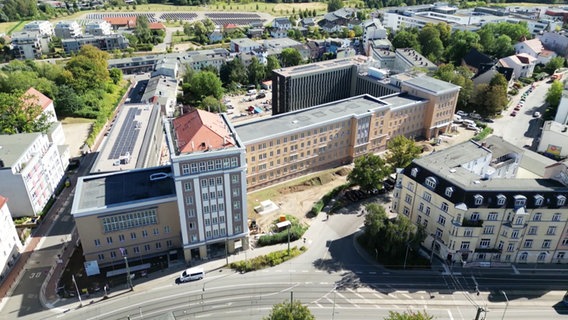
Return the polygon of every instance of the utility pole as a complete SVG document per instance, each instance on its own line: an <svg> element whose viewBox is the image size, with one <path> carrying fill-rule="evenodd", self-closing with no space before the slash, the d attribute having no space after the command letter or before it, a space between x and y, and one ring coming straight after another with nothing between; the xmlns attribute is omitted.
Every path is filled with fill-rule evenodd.
<svg viewBox="0 0 568 320"><path fill-rule="evenodd" d="M133 289L132 279L131 277L130 270L127 257L126 254L124 257L126 270L127 276L127 284L129 285L131 292Z"/></svg>
<svg viewBox="0 0 568 320"><path fill-rule="evenodd" d="M484 319L480 318L482 312L486 312L485 311L483 308L479 307L478 306L476 315L475 320L482 320Z"/></svg>
<svg viewBox="0 0 568 320"><path fill-rule="evenodd" d="M406 247L406 251L405 256L403 269L407 269L406 268L407 259L409 250L409 245L407 242Z"/></svg>
<svg viewBox="0 0 568 320"><path fill-rule="evenodd" d="M75 286L78 297L80 303L79 307L82 307L82 303L81 294L78 288L74 275L72 275L72 280Z"/></svg>
<svg viewBox="0 0 568 320"><path fill-rule="evenodd" d="M291 291L290 294L290 312L292 315L293 311L293 291Z"/></svg>
<svg viewBox="0 0 568 320"><path fill-rule="evenodd" d="M290 236L291 222L290 225L288 227L288 236L287 234L288 238L288 256L290 256Z"/></svg>
<svg viewBox="0 0 568 320"><path fill-rule="evenodd" d="M505 315L508 307L509 305L509 300L507 295L504 290L499 291L503 294L506 300L506 305L503 312L502 319L503 320L505 319Z"/></svg>

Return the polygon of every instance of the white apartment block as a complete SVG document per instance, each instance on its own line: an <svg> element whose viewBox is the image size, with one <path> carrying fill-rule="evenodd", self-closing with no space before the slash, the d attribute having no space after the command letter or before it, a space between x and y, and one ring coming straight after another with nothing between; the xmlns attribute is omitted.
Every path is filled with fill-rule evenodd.
<svg viewBox="0 0 568 320"><path fill-rule="evenodd" d="M22 250L22 244L19 238L7 203L8 199L0 195L0 234L2 235L0 238L0 282L6 277L9 272L11 267L15 264L16 259Z"/></svg>
<svg viewBox="0 0 568 320"><path fill-rule="evenodd" d="M16 58L21 59L32 59L41 58L42 54L48 52L49 48L48 46L49 42L48 37L43 37L39 32L35 31L24 31L20 32L16 32L12 34L12 40L13 51Z"/></svg>
<svg viewBox="0 0 568 320"><path fill-rule="evenodd" d="M82 35L82 29L80 25L75 21L61 21L56 24L54 28L55 36L61 39L65 39L72 38Z"/></svg>
<svg viewBox="0 0 568 320"><path fill-rule="evenodd" d="M97 21L92 21L86 24L85 27L85 32L88 34L95 36L100 36L109 35L113 33L113 29L111 24L108 22L104 20L95 20Z"/></svg>
<svg viewBox="0 0 568 320"><path fill-rule="evenodd" d="M32 21L24 26L24 30L27 31L34 31L40 33L41 36L46 36L50 37L55 34L54 33L54 29L52 24L48 21Z"/></svg>
<svg viewBox="0 0 568 320"><path fill-rule="evenodd" d="M21 133L23 134L5 135L0 135L0 194L10 199L11 212L13 217L34 216L41 212L53 194L64 175L64 169L57 145L50 142L47 135L40 133Z"/></svg>
<svg viewBox="0 0 568 320"><path fill-rule="evenodd" d="M517 79L523 77L531 77L533 73L534 69L536 65L537 59L525 53L517 54L502 58L498 62L501 66L511 68L513 69L513 79Z"/></svg>

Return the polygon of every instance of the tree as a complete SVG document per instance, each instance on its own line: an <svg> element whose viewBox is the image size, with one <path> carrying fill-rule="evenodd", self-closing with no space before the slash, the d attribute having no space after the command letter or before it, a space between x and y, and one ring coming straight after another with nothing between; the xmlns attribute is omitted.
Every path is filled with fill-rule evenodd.
<svg viewBox="0 0 568 320"><path fill-rule="evenodd" d="M456 68L453 64L446 64L439 66L439 67L434 74L434 77L453 84L457 85L462 87L459 94L456 108L462 110L466 109L471 100L473 93L474 89L474 85L471 79L473 74L470 70L465 67L460 66Z"/></svg>
<svg viewBox="0 0 568 320"><path fill-rule="evenodd" d="M271 79L272 77L273 70L280 69L281 67L280 63L276 56L272 55L271 55L267 57L266 73L266 77L267 79Z"/></svg>
<svg viewBox="0 0 568 320"><path fill-rule="evenodd" d="M493 50L491 53L497 57L505 57L510 55L514 53L515 50L513 46L511 38L507 35L503 34L504 35L501 35L495 40Z"/></svg>
<svg viewBox="0 0 568 320"><path fill-rule="evenodd" d="M109 75L112 80L114 84L117 84L122 80L123 74L121 70L117 68L113 68L109 70Z"/></svg>
<svg viewBox="0 0 568 320"><path fill-rule="evenodd" d="M226 107L222 104L221 104L220 100L216 98L211 96L207 96L202 100L200 105L197 107L203 110L208 110L206 111L217 113L224 112L226 111Z"/></svg>
<svg viewBox="0 0 568 320"><path fill-rule="evenodd" d="M37 99L35 97L22 95L22 91L16 91L12 93L0 93L0 134L12 134L21 133L42 132L46 132L50 125L47 115L42 113L43 111L41 107L36 103Z"/></svg>
<svg viewBox="0 0 568 320"><path fill-rule="evenodd" d="M552 84L548 91L546 95L546 101L552 109L556 109L558 106L562 97L563 87L563 86L562 82L555 80Z"/></svg>
<svg viewBox="0 0 568 320"><path fill-rule="evenodd" d="M264 66L260 63L256 57L253 57L250 64L247 69L248 77L250 85L251 84L257 85L260 84L265 77L266 75L266 71Z"/></svg>
<svg viewBox="0 0 568 320"><path fill-rule="evenodd" d="M382 158L373 154L367 154L356 159L354 169L349 174L347 178L348 181L353 184L359 185L363 191L368 192L377 189L381 189L384 178L389 174L388 166Z"/></svg>
<svg viewBox="0 0 568 320"><path fill-rule="evenodd" d="M78 54L71 58L64 68L70 72L72 77L70 84L79 95L91 89L95 89L104 88L106 84L110 79L107 60L108 60L108 54L93 46L89 45L85 45L81 49Z"/></svg>
<svg viewBox="0 0 568 320"><path fill-rule="evenodd" d="M245 84L248 80L247 71L241 59L236 58L223 64L220 69L219 74L221 80L223 84L227 87L232 83Z"/></svg>
<svg viewBox="0 0 568 320"><path fill-rule="evenodd" d="M478 34L470 31L457 30L452 33L450 38L448 46L446 48L446 55L447 59L457 65L461 64L461 60L467 53L472 48L476 48L480 49L481 46L479 42L480 38Z"/></svg>
<svg viewBox="0 0 568 320"><path fill-rule="evenodd" d="M217 99L221 99L223 93L222 84L219 78L213 73L206 71L200 71L194 75L191 79L188 90L189 90L190 100L194 103L200 105L206 97L211 96Z"/></svg>
<svg viewBox="0 0 568 320"><path fill-rule="evenodd" d="M428 315L424 310L424 312L420 311L416 312L417 311L406 311L403 313L396 312L390 311L388 317L383 320L430 320L434 319L433 316Z"/></svg>
<svg viewBox="0 0 568 320"><path fill-rule="evenodd" d="M63 85L59 87L59 89L56 98L55 108L58 115L73 115L83 107L83 101L81 97L77 94L71 86L67 85Z"/></svg>
<svg viewBox="0 0 568 320"><path fill-rule="evenodd" d="M136 19L136 27L134 31L134 35L138 38L139 42L145 44L152 43L152 32L149 27L149 21L146 15L139 15Z"/></svg>
<svg viewBox="0 0 568 320"><path fill-rule="evenodd" d="M327 10L328 12L332 12L340 9L343 8L343 1L341 0L330 0L328 3Z"/></svg>
<svg viewBox="0 0 568 320"><path fill-rule="evenodd" d="M394 172L396 168L404 168L408 166L414 159L418 158L422 151L420 147L416 145L414 140L407 138L402 135L398 135L388 141L387 146L388 154L387 152L386 162L390 167L392 172Z"/></svg>
<svg viewBox="0 0 568 320"><path fill-rule="evenodd" d="M392 41L393 48L412 48L416 50L420 50L420 43L419 43L416 30L412 29L404 29L397 32Z"/></svg>
<svg viewBox="0 0 568 320"><path fill-rule="evenodd" d="M316 319L312 314L308 307L302 305L300 301L296 300L291 303L285 301L285 302L274 305L269 315L262 320L314 320Z"/></svg>
<svg viewBox="0 0 568 320"><path fill-rule="evenodd" d="M282 66L285 67L296 66L302 64L303 60L301 55L299 51L297 49L293 48L286 48L282 50L281 54L281 58Z"/></svg>
<svg viewBox="0 0 568 320"><path fill-rule="evenodd" d="M545 65L544 70L546 72L550 75L554 74L554 72L558 69L563 67L565 63L565 59L562 57L554 57Z"/></svg>
<svg viewBox="0 0 568 320"><path fill-rule="evenodd" d="M433 61L439 61L442 56L444 49L443 43L440 39L440 34L438 30L435 26L431 24L427 24L418 34L418 40L420 44L421 48L421 53L429 59Z"/></svg>

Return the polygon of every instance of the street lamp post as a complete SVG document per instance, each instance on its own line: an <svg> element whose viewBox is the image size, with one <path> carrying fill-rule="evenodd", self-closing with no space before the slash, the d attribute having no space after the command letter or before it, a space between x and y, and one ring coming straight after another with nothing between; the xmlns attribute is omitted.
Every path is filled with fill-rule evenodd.
<svg viewBox="0 0 568 320"><path fill-rule="evenodd" d="M290 235L291 223L288 227L288 235L287 233L288 241L288 256L290 256Z"/></svg>
<svg viewBox="0 0 568 320"><path fill-rule="evenodd" d="M406 269L407 259L409 251L409 247L410 249L408 242L406 246L406 251L405 256L403 269Z"/></svg>
<svg viewBox="0 0 568 320"><path fill-rule="evenodd" d="M82 303L81 294L78 288L78 286L76 282L75 277L76 276L72 275L72 280L75 286L79 301L80 302L79 307L82 307Z"/></svg>
<svg viewBox="0 0 568 320"><path fill-rule="evenodd" d="M127 276L127 284L129 285L131 292L133 289L132 279L131 277L130 270L127 257L125 254L124 258L126 270Z"/></svg>
<svg viewBox="0 0 568 320"><path fill-rule="evenodd" d="M503 294L506 300L506 305L503 312L502 319L503 320L505 319L505 315L509 304L509 300L504 290L499 291Z"/></svg>

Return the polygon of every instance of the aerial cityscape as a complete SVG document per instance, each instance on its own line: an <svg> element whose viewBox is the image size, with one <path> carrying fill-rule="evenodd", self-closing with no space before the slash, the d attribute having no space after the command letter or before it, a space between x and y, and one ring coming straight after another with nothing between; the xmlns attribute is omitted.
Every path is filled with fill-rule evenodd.
<svg viewBox="0 0 568 320"><path fill-rule="evenodd" d="M419 2L413 1L242 2L97 0L89 1L6 0L0 7L1 58L0 85L0 319L382 319L392 320L459 319L564 319L568 313L568 90L565 80L568 73L568 5L532 3Z"/></svg>

